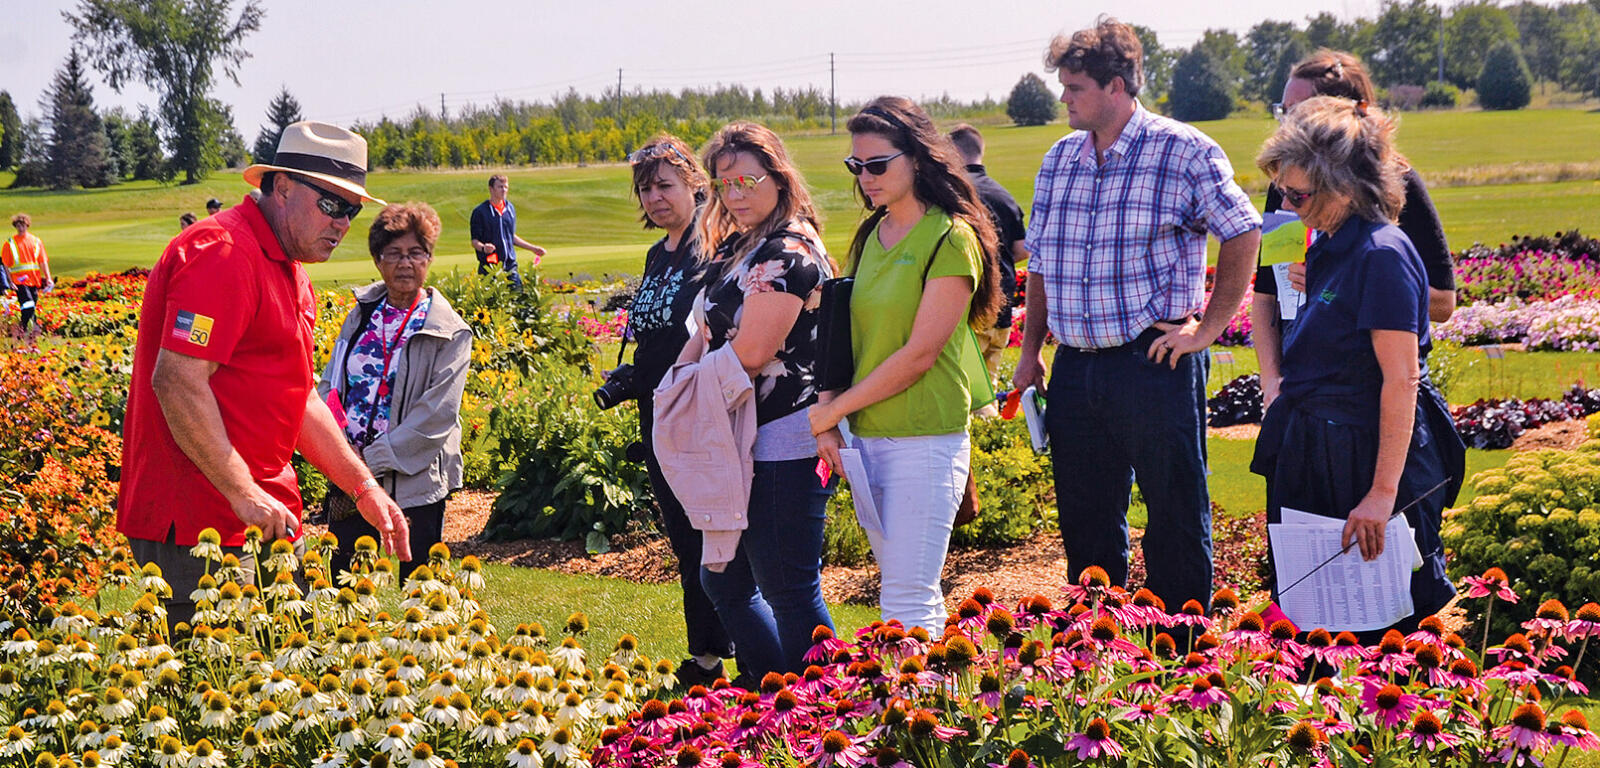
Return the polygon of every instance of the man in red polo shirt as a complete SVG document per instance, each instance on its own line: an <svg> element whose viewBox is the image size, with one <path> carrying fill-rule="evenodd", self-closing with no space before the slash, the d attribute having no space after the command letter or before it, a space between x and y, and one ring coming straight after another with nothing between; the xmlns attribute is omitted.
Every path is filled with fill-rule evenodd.
<svg viewBox="0 0 1600 768"><path fill-rule="evenodd" d="M159 564L175 594L167 606L171 623L189 620L195 607L189 597L205 565L188 553L205 527L219 530L224 548L241 546L248 526L259 526L266 539L299 540L302 505L290 459L296 450L356 500L359 511L383 534L385 548L406 560L410 558L405 517L345 441L328 407L315 396L312 350L316 302L302 263L327 261L366 200L384 205L365 191L366 143L360 136L329 124L302 122L285 127L273 165L252 165L243 179L263 190L259 203L248 197L235 207L191 226L171 241L149 277L141 313L124 436L117 528L130 538L136 559Z"/></svg>

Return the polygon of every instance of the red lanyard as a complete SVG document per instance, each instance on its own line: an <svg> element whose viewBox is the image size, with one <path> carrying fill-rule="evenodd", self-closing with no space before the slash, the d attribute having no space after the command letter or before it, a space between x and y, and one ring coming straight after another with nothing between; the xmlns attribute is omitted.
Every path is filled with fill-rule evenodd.
<svg viewBox="0 0 1600 768"><path fill-rule="evenodd" d="M402 337L411 317L420 304L421 296L420 292L407 311L392 339L385 343L382 349L383 353L383 362L379 380L378 395L380 399L389 392L389 367L393 356L400 346ZM383 340L381 329L379 341ZM382 324L380 310L380 329Z"/></svg>

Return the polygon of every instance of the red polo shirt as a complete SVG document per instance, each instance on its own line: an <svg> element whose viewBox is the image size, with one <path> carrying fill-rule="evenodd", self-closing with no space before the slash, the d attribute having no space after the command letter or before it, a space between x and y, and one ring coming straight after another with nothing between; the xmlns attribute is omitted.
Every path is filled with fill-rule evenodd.
<svg viewBox="0 0 1600 768"><path fill-rule="evenodd" d="M202 528L216 528L227 546L242 545L244 527L225 500L175 442L151 383L157 353L164 349L220 364L209 381L230 441L257 483L298 515L302 507L295 474L290 465L313 383L312 359L316 306L308 277L300 264L287 258L255 202L247 197L241 204L191 226L171 241L149 276L140 321L124 429L118 529L130 538L163 541L175 527L177 545L192 546Z"/></svg>

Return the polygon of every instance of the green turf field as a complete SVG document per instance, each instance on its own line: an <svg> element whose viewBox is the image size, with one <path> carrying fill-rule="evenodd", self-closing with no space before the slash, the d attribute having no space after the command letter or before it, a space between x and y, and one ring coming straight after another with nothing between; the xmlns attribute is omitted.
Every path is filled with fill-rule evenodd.
<svg viewBox="0 0 1600 768"><path fill-rule="evenodd" d="M1434 180L1436 200L1452 243L1459 249L1474 241L1501 242L1512 234L1600 227L1600 111L1549 109L1494 113L1471 111L1409 113L1402 117L1401 145L1424 176ZM66 275L152 264L185 211L201 211L205 199L214 195L231 204L247 191L236 173L220 173L200 184L187 186L129 183L108 189L61 192L0 190L0 212L29 211L59 273ZM640 228L624 165L511 170L511 196L518 205L523 236L550 248L545 275L634 273L652 236ZM374 172L369 188L389 200L424 200L439 209L445 226L439 249L439 268L472 263L465 223L472 207L485 198L488 171ZM810 135L790 138L789 145L824 215L826 240L831 248L842 253L861 212L840 159L848 153L848 136ZM986 126L989 171L1027 207L1032 197L1032 181L1044 152L1069 129L1061 122L1039 127ZM1259 196L1264 181L1252 162L1256 149L1276 124L1264 117L1239 117L1197 125L1224 145L1243 184ZM363 280L373 275L363 244L370 215L363 215L331 263L312 268L313 278L323 285Z"/></svg>

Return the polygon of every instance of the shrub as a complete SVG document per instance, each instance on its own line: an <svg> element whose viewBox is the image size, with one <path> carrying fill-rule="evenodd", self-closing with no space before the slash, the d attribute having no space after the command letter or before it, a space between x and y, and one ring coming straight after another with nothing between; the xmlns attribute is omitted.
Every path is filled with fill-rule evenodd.
<svg viewBox="0 0 1600 768"><path fill-rule="evenodd" d="M1429 378L1447 402L1454 387L1477 362L1481 359L1481 355L1467 351L1460 343L1435 337L1427 361Z"/></svg>
<svg viewBox="0 0 1600 768"><path fill-rule="evenodd" d="M1258 372L1237 377L1223 386L1216 395L1207 400L1208 422L1209 427L1225 427L1234 425L1259 423L1263 417L1263 396Z"/></svg>
<svg viewBox="0 0 1600 768"><path fill-rule="evenodd" d="M1058 101L1056 97L1041 78L1030 72L1022 77L1013 88L1007 101L1006 114L1015 124L1023 126L1042 125L1049 123L1056 118Z"/></svg>
<svg viewBox="0 0 1600 768"><path fill-rule="evenodd" d="M1425 91L1420 100L1420 106L1424 108L1434 108L1453 109L1458 105L1460 98L1460 90L1451 84L1438 81L1432 81L1427 86Z"/></svg>
<svg viewBox="0 0 1600 768"><path fill-rule="evenodd" d="M1225 63L1219 60L1201 43L1196 43L1194 47L1180 57L1173 70L1173 84L1170 98L1173 118L1187 122L1227 118L1233 108L1237 86L1229 74Z"/></svg>
<svg viewBox="0 0 1600 768"><path fill-rule="evenodd" d="M1553 598L1576 606L1600 596L1600 442L1589 441L1575 451L1545 450L1516 453L1504 467L1479 472L1472 480L1477 495L1469 505L1447 511L1442 531L1443 541L1450 551L1449 570L1454 578L1474 576L1494 566L1504 570L1513 589L1531 599L1495 610L1489 631L1499 633L1519 630L1522 622L1534 617L1540 603Z"/></svg>
<svg viewBox="0 0 1600 768"><path fill-rule="evenodd" d="M1533 398L1526 401L1514 399L1481 399L1469 405L1458 407L1452 412L1457 432L1468 447L1480 449L1508 449L1524 431L1549 423L1577 418L1582 415L1579 406L1565 401Z"/></svg>
<svg viewBox="0 0 1600 768"><path fill-rule="evenodd" d="M1496 110L1520 109L1530 104L1532 76L1518 45L1512 40L1500 40L1489 49L1477 82L1478 101L1485 109Z"/></svg>
<svg viewBox="0 0 1600 768"><path fill-rule="evenodd" d="M1402 84L1390 87L1380 102L1387 104L1390 109L1402 111L1411 111L1423 106L1427 93L1422 86Z"/></svg>

